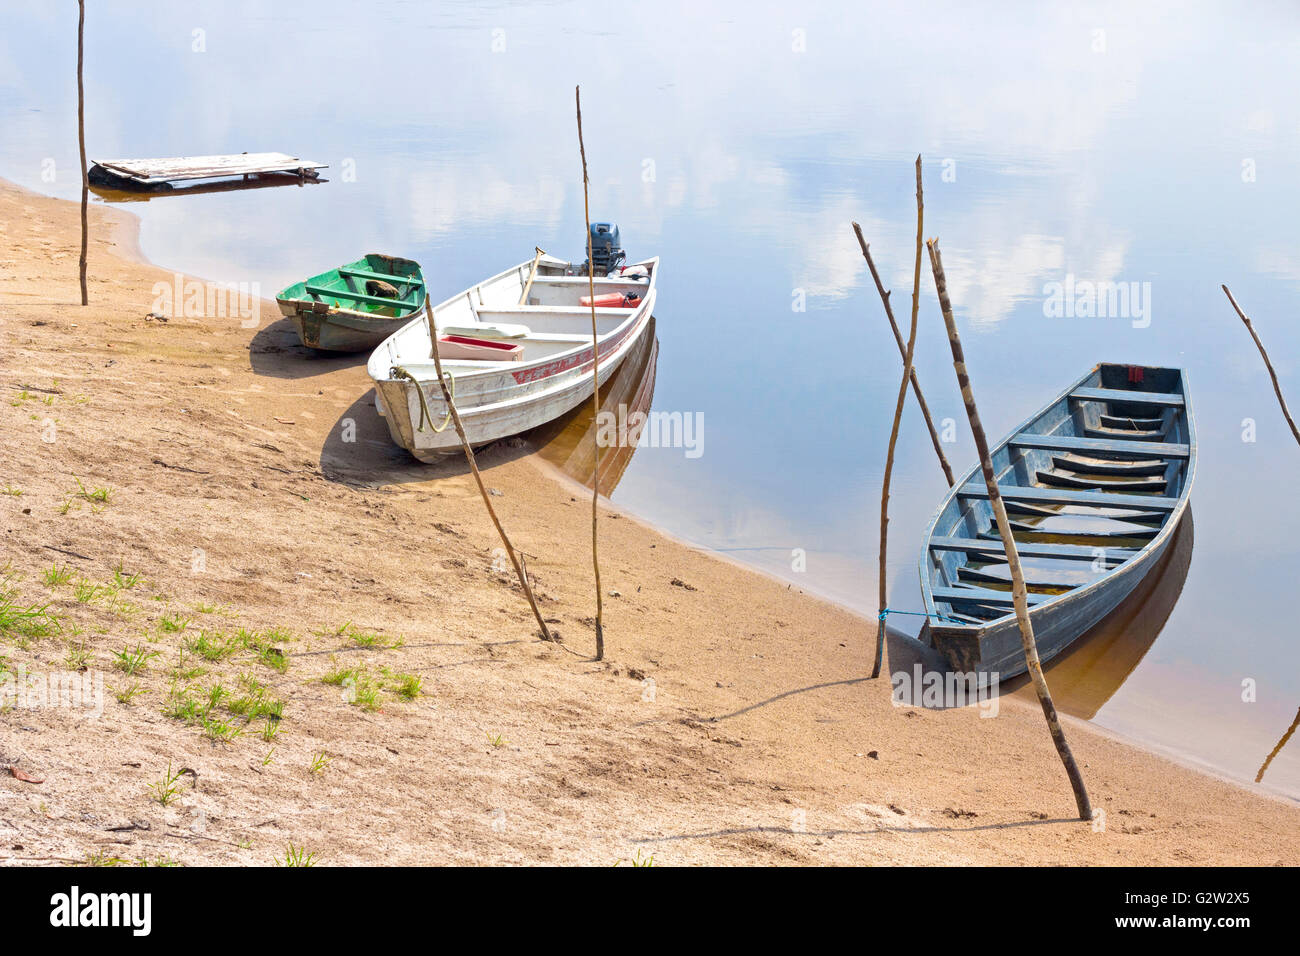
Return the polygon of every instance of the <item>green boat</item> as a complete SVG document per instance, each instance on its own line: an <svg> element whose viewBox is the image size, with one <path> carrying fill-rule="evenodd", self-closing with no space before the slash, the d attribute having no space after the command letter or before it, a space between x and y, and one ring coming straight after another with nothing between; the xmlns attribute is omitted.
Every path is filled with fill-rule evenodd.
<svg viewBox="0 0 1300 956"><path fill-rule="evenodd" d="M283 314L292 321L304 345L319 350L350 352L370 350L407 322L423 313L426 303L426 291L421 269L417 262L404 258L372 253L357 261L349 263L290 286L278 293L277 300Z"/></svg>

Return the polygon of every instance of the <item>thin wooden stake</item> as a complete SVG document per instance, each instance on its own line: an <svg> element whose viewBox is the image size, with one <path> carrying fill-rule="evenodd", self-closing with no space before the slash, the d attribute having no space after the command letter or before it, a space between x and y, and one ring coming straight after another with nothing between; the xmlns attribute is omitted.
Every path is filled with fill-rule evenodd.
<svg viewBox="0 0 1300 956"><path fill-rule="evenodd" d="M1255 330L1251 321L1239 306L1226 285L1222 285L1223 290L1234 309L1242 320L1253 339L1263 359L1271 379L1275 393L1281 407L1282 412L1288 423L1296 440L1300 444L1300 431L1290 412L1280 387L1277 376L1267 352Z"/></svg>
<svg viewBox="0 0 1300 956"><path fill-rule="evenodd" d="M882 664L886 633L885 610L888 604L887 589L887 562L888 506L894 456L908 384L912 377L914 352L918 322L923 226L922 160L919 154L915 162L917 211L917 231L913 296L909 336L903 358L904 364L892 425L882 483L880 526L879 569L879 606L881 613L878 623L875 655L871 678L879 677Z"/></svg>
<svg viewBox="0 0 1300 956"><path fill-rule="evenodd" d="M1288 742L1300 724L1300 710L1298 710L1296 716L1284 734L1266 758L1260 768L1255 778L1255 783L1260 783L1272 761Z"/></svg>
<svg viewBox="0 0 1300 956"><path fill-rule="evenodd" d="M885 290L865 240L860 225L853 221L852 226L879 293L901 357L906 361L906 348L892 310L890 299L891 292ZM913 366L910 379L912 388L930 435L933 447L949 488L954 484L954 477L949 463L945 455L928 406L921 389L915 368Z"/></svg>
<svg viewBox="0 0 1300 956"><path fill-rule="evenodd" d="M578 135L583 174L584 214L587 230L588 271L593 351L593 421L598 421L600 411L599 356L594 284L593 244L591 239L589 206L588 175L582 131L580 99L580 87L575 86L575 99ZM598 558L597 509L599 493L600 455L600 441L595 441L594 446L594 463L591 516L592 546L592 560L595 580L596 600L596 616L595 620L596 642L595 660L602 660L604 656L603 609L599 563Z"/></svg>
<svg viewBox="0 0 1300 956"><path fill-rule="evenodd" d="M529 582L518 555L511 543L495 511L477 466L475 454L467 438L457 409L443 373L438 347L438 334L433 308L429 307L426 312L432 345L432 355L442 394L486 509L504 545L541 632L542 640L554 641L539 609ZM425 404L422 386L408 371L394 368L395 372L408 379L416 387L423 411Z"/></svg>
<svg viewBox="0 0 1300 956"><path fill-rule="evenodd" d="M82 185L81 198L81 247L79 265L79 273L81 300L82 307L88 305L87 272L88 228L88 176L84 129L84 87L83 78L85 0L78 0L79 9L78 34L77 81L78 97L78 130Z"/></svg>
<svg viewBox="0 0 1300 956"><path fill-rule="evenodd" d="M987 440L978 412L949 298L937 238L927 243L936 289L949 338L956 375L971 427L996 524L1004 546L1012 582L1012 595L1028 669L1051 735L1072 787L1081 820L1092 820L1093 812L1083 779L1065 736L1044 675L1028 610L1027 590L1016 544L993 468Z"/></svg>

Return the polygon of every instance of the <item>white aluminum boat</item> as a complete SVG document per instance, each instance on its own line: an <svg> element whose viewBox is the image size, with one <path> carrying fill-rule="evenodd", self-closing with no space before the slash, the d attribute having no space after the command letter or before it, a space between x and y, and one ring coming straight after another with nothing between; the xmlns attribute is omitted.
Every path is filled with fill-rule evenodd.
<svg viewBox="0 0 1300 956"><path fill-rule="evenodd" d="M432 308L441 346L439 355L470 444L476 447L528 430L556 418L590 398L593 390L591 308L582 301L589 295L588 277L561 259L540 254ZM423 461L436 461L461 451L458 435L450 424L441 430L447 411L433 361L429 318L421 316L382 341L370 358L367 369L376 386L376 408L385 419L394 441ZM594 280L600 382L605 383L646 332L655 302L658 258L648 259ZM434 421L422 420L417 384L393 374L399 367L414 376ZM605 305L616 295L622 298L618 307Z"/></svg>

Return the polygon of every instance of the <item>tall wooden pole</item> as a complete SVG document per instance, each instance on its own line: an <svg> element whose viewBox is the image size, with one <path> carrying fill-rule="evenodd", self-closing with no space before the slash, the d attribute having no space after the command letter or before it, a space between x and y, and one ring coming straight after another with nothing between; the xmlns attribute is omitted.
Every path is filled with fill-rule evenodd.
<svg viewBox="0 0 1300 956"><path fill-rule="evenodd" d="M1262 357L1271 379L1274 390L1283 414L1291 429L1296 440L1300 444L1300 431L1290 412L1280 387L1277 376L1267 352L1255 330L1251 321L1241 309L1226 285L1222 285L1223 290L1234 309L1245 325L1253 339Z"/></svg>
<svg viewBox="0 0 1300 956"><path fill-rule="evenodd" d="M853 221L852 225L863 255L868 265L882 302L899 351L900 357L906 360L906 348L892 310L890 299L891 293L884 288L859 224ZM928 406L921 389L914 366L911 373L911 385L930 435L933 447L949 488L954 484L954 477L949 463L945 455Z"/></svg>
<svg viewBox="0 0 1300 956"><path fill-rule="evenodd" d="M937 239L931 239L927 245L937 292L950 343L956 375L971 427L996 524L1004 546L1012 581L1013 604L1020 629L1027 666L1051 735L1074 792L1080 820L1092 820L1093 812L1083 779L1065 736L1044 675L1028 610L1027 591L1016 544L993 468L988 443L978 412L949 298Z"/></svg>
<svg viewBox="0 0 1300 956"><path fill-rule="evenodd" d="M84 87L83 76L85 0L78 0L79 9L78 30L77 82L78 98L78 131L82 186L81 193L81 247L79 265L79 273L81 300L82 307L88 305L87 273L88 225L88 176L84 126Z"/></svg>
<svg viewBox="0 0 1300 956"><path fill-rule="evenodd" d="M494 509L478 468L474 451L468 440L457 409L443 373L438 347L438 336L433 307L427 307L427 319L431 342L431 352L443 397L488 514L497 531L511 562L540 630L540 637L547 642L553 639L537 604L526 573ZM427 418L433 426L432 418L429 414L422 386L412 374L399 366L395 366L389 374L410 381L416 389L421 408L421 418L417 430Z"/></svg>
<svg viewBox="0 0 1300 956"><path fill-rule="evenodd" d="M882 483L881 499L878 592L880 614L879 618L874 662L871 677L878 677L881 669L886 636L887 574L888 507L894 457L908 385L912 377L914 350L917 333L923 233L922 161L919 154L915 163L917 211L917 232L914 271L914 285L909 336L903 358L904 365L894 413Z"/></svg>
<svg viewBox="0 0 1300 956"><path fill-rule="evenodd" d="M593 245L591 237L589 205L589 182L582 131L580 99L580 87L575 86L575 99L578 135L583 176L584 211L587 233L589 296L591 304L593 399L593 424L597 423L600 412L599 357L597 323L594 290L594 274ZM598 536L597 529L600 463L601 450L599 441L594 441L594 466L591 509L592 560L595 580L596 602L596 615L595 620L596 642L595 660L602 660L604 655L603 618L603 608L598 551Z"/></svg>

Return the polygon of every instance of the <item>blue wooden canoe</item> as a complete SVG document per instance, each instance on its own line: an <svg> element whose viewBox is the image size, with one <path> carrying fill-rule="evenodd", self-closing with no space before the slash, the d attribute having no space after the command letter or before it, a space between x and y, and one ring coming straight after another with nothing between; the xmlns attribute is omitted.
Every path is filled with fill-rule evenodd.
<svg viewBox="0 0 1300 956"><path fill-rule="evenodd" d="M1050 660L1117 606L1157 564L1187 508L1196 462L1196 437L1186 375L1181 369L1102 364L1083 376L991 450L993 465L1024 569L1039 658ZM920 559L921 588L927 619L921 637L941 652L953 670L1011 677L1028 669L1012 602L1009 571L979 464L956 482L928 526Z"/></svg>

